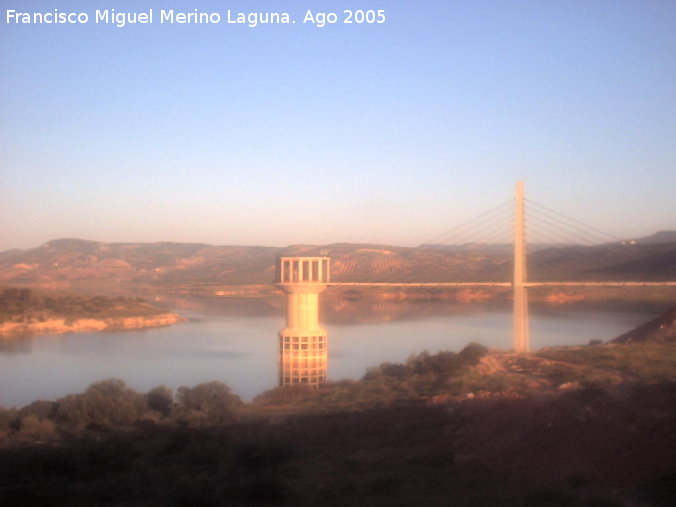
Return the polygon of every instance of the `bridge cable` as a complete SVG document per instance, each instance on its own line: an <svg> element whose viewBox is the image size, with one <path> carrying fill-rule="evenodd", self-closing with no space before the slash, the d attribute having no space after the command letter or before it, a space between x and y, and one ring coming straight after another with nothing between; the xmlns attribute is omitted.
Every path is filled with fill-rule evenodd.
<svg viewBox="0 0 676 507"><path fill-rule="evenodd" d="M456 236L455 240L462 239L462 244L481 242L479 241L484 239L484 242L494 241L498 238L503 241L511 242L511 233L505 238L496 234L498 232L509 232L509 226L511 223L511 217L503 217L498 221L488 222L467 232L464 236Z"/></svg>
<svg viewBox="0 0 676 507"><path fill-rule="evenodd" d="M529 220L527 224L529 230L535 230L537 235L544 235L547 239L560 241L566 250L567 260L557 266L556 271L566 270L569 278L571 274L570 270L576 271L579 276L580 272L579 260L583 260L585 270L592 271L602 267L601 259L608 259L617 263L617 259L611 252L621 253L625 261L630 248L625 244L619 244L614 242L598 244L579 243L570 239L578 240L582 239L586 242L590 241L589 237L581 237L579 233L597 240L598 236L576 227L572 227L573 231L565 229L571 225L558 220L556 225L548 220L535 216L547 225ZM531 267L537 270L543 269L542 261L537 259L545 254L539 254L532 257ZM546 216L555 220L555 217ZM550 265L549 272L553 271ZM529 217L534 214L530 212Z"/></svg>
<svg viewBox="0 0 676 507"><path fill-rule="evenodd" d="M423 242L420 246L426 245L430 245L442 242L447 242L449 238L452 238L464 234L467 229L475 227L479 224L494 219L493 215L497 215L504 212L506 208L511 209L513 203L513 199L512 199L495 207L458 226L449 229Z"/></svg>
<svg viewBox="0 0 676 507"><path fill-rule="evenodd" d="M579 276L581 270L586 271L598 268L601 257L596 253L587 251L596 247L569 243L567 238L555 232L544 229L538 224L531 224L529 230L535 229L537 234L554 243L551 247L540 249L529 256L529 279L533 280L534 273L538 273L537 278L548 276L567 278ZM561 255L556 259L551 259L551 255L558 251ZM555 246L562 239L567 242L559 246Z"/></svg>
<svg viewBox="0 0 676 507"><path fill-rule="evenodd" d="M501 214L497 213L498 209L493 214L484 216L481 220L476 220L450 232L444 234L435 238L437 243L448 244L458 244L466 240L467 236L473 235L475 231L482 229L489 226L497 220L502 220L504 219Z"/></svg>
<svg viewBox="0 0 676 507"><path fill-rule="evenodd" d="M538 203L529 199L525 199L525 201L536 206L556 215L564 219L577 224L583 226L611 239L614 241L618 241L622 242L624 239L597 228L556 211L548 207Z"/></svg>

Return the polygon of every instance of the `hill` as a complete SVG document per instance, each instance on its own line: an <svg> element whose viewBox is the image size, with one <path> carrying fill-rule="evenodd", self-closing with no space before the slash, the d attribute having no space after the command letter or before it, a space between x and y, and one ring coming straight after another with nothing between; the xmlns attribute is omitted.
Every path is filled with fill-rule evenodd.
<svg viewBox="0 0 676 507"><path fill-rule="evenodd" d="M612 340L613 343L623 344L644 343L676 343L676 306L666 313Z"/></svg>
<svg viewBox="0 0 676 507"><path fill-rule="evenodd" d="M59 239L30 250L12 250L0 253L0 283L16 285L97 292L106 291L121 292L146 288L158 291L182 288L207 288L221 285L270 284L273 280L275 258L279 255L329 255L331 259L332 280L337 281L408 282L479 281L509 281L512 268L511 253L505 245L424 246L408 247L362 244L296 245L284 248L252 246L218 246L194 243L109 243L72 239ZM656 242L612 243L593 246L575 246L557 247L538 244L529 257L529 277L533 280L655 280L676 279L676 242ZM668 239L667 231L661 231L659 237Z"/></svg>
<svg viewBox="0 0 676 507"><path fill-rule="evenodd" d="M94 292L107 290L120 291L145 287L166 287L217 280L225 280L229 283L266 283L272 280L274 259L279 249L262 247L217 246L189 243L108 243L71 239L61 239L49 242L37 248L0 254L0 283L38 287L81 290Z"/></svg>
<svg viewBox="0 0 676 507"><path fill-rule="evenodd" d="M636 242L641 244L658 243L676 243L676 231L670 230L666 230L664 231L659 231L649 236L637 239Z"/></svg>

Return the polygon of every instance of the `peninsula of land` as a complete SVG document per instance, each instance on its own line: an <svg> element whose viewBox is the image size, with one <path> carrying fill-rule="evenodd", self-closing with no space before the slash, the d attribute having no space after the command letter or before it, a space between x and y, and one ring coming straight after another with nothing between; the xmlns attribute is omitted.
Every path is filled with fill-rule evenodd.
<svg viewBox="0 0 676 507"><path fill-rule="evenodd" d="M138 329L171 325L184 320L179 314L167 312L138 298L96 296L92 297L59 292L9 287L0 287L0 337L24 334L57 334L73 332Z"/></svg>

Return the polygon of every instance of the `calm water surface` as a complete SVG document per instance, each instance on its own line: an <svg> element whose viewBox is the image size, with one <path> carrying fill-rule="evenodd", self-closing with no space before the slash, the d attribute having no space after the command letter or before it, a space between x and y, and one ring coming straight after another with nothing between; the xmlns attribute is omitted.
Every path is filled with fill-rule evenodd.
<svg viewBox="0 0 676 507"><path fill-rule="evenodd" d="M236 305L225 302L218 309L210 308L208 313L182 311L191 320L171 327L136 331L47 335L0 340L0 405L18 407L39 399L54 399L69 393L82 392L90 383L110 377L120 378L136 390L144 392L160 384L175 388L216 380L227 383L233 391L247 400L277 384L278 331L284 326L284 317L279 307L262 311L243 310L241 302ZM424 351L459 350L472 340L490 347L509 348L511 343L511 312L507 309L482 309L475 306L438 315L407 311L405 319L371 323L357 323L365 319L340 318L324 324L329 334L329 379L360 378L368 367L387 361L404 361L410 354ZM606 311L549 310L531 313L531 339L534 350L545 346L587 344L591 339L609 340L655 316L650 314Z"/></svg>

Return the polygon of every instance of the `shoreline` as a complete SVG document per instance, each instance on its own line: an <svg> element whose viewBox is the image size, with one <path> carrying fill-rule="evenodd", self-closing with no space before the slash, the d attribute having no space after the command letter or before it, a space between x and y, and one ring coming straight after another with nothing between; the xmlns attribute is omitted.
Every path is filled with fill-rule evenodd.
<svg viewBox="0 0 676 507"><path fill-rule="evenodd" d="M75 319L65 318L54 318L41 321L25 323L8 322L0 324L0 338L11 338L20 335L61 334L78 332L133 330L170 326L188 320L180 314L169 312L146 316L112 317L102 319L86 318Z"/></svg>
<svg viewBox="0 0 676 507"><path fill-rule="evenodd" d="M358 299L453 301L460 303L468 303L512 300L512 288L489 288L485 287L469 288L389 287L329 287L321 296L325 299L360 300ZM549 288L537 287L529 289L529 297L530 301L559 305L612 300L630 302L670 302L676 298L676 288L666 287L656 290L652 287L633 287L629 288L607 287L559 287ZM180 287L169 287L159 291L148 288L147 292L169 296L211 297L217 299L230 299L249 298L253 299L284 298L283 292L273 284L216 284L202 286Z"/></svg>

